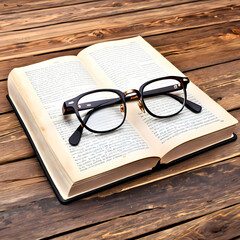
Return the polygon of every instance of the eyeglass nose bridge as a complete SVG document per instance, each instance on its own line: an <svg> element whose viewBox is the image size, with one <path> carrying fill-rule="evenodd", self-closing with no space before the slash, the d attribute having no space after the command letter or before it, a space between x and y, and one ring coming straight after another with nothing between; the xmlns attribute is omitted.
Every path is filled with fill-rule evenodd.
<svg viewBox="0 0 240 240"><path fill-rule="evenodd" d="M138 105L140 109L143 113L145 113L145 109L142 101L141 96L139 91L135 89L131 89L124 92L125 97L130 94L135 94L128 97L130 98L128 99L132 100L138 98Z"/></svg>

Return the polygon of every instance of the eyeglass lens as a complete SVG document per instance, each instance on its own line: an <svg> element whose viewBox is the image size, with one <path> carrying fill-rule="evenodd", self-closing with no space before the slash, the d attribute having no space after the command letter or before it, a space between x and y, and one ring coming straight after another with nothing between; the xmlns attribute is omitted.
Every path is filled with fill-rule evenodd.
<svg viewBox="0 0 240 240"><path fill-rule="evenodd" d="M143 100L147 109L153 114L159 117L165 117L173 115L181 111L184 105L185 101L185 93L181 84L182 83L177 80L173 79L166 79L162 80L158 80L150 83L144 87L143 92Z"/></svg>
<svg viewBox="0 0 240 240"><path fill-rule="evenodd" d="M85 123L87 127L94 131L99 132L104 132L112 130L120 126L124 120L124 104L123 100L116 92L106 91L102 91L96 92L88 94L79 99L78 103L79 113L82 120L88 115L89 117L86 123Z"/></svg>

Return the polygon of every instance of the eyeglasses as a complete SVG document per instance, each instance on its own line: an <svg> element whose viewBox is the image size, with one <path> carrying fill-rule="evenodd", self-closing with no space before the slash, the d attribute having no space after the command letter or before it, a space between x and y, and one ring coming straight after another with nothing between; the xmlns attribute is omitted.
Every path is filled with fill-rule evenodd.
<svg viewBox="0 0 240 240"><path fill-rule="evenodd" d="M126 102L138 100L138 105L141 111L147 113L156 118L164 118L173 116L181 112L185 105L190 110L195 113L201 112L202 107L194 102L187 100L186 87L190 80L186 77L171 76L169 77L164 77L151 80L143 84L139 89L140 90L132 89L124 92L114 89L99 89L87 92L69 100L64 102L63 107L63 115L75 113L81 124L70 137L69 141L71 145L75 146L79 144L82 135L83 127L94 133L106 133L117 129L125 122L127 110Z"/></svg>

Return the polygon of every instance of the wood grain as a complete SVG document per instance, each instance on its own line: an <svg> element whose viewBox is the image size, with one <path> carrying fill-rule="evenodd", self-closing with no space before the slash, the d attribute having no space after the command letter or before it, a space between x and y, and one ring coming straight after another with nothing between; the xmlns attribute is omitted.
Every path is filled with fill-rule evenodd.
<svg viewBox="0 0 240 240"><path fill-rule="evenodd" d="M206 90L207 94L216 101L223 107L226 109L231 110L239 108L240 98L240 80L238 77L238 79L225 85L220 86ZM228 93L226 90L227 88L229 91Z"/></svg>
<svg viewBox="0 0 240 240"><path fill-rule="evenodd" d="M125 218L121 219L122 221L113 220L106 223L101 224L96 227L91 227L87 229L71 233L57 237L53 237L52 239L68 239L66 240L75 239L86 239L89 235L95 239L148 239L152 240L163 239L171 240L184 239L212 239L216 240L225 239L234 239L234 237L238 237L240 229L239 228L239 218L240 208L239 203L238 205L221 210L215 213L211 213L193 220L190 220L186 223L180 224L175 227L168 226L157 229L157 228L152 231L138 235L137 231L144 232L138 224L129 223L129 227L124 222ZM144 216L145 217L151 217L150 213L144 213L139 220L145 220ZM131 228L135 228L136 234L137 235L133 235ZM159 219L162 215L160 209L159 212ZM155 233L156 230L159 233ZM119 229L122 227L124 229ZM167 230L163 229L167 228Z"/></svg>
<svg viewBox="0 0 240 240"><path fill-rule="evenodd" d="M27 138L22 128L23 127L16 127L16 128L6 133L4 131L2 136L0 136L0 149L1 155L0 164L1 164L13 161L13 159L18 160L31 157L35 155L33 150L28 139Z"/></svg>
<svg viewBox="0 0 240 240"><path fill-rule="evenodd" d="M0 207L0 211L4 211L14 208L18 206L25 205L38 200L49 197L53 197L54 194L50 185L47 180L45 175L42 170L38 161L35 157L31 159L22 160L17 162L0 165L0 186L1 190L0 199L1 204Z"/></svg>
<svg viewBox="0 0 240 240"><path fill-rule="evenodd" d="M95 43L134 36L141 35L161 53L189 77L196 84L240 121L240 6L237 0L210 1L174 0L160 1L118 0L114 1L106 0L58 0L54 1L44 0L35 1L25 0L20 1L4 0L0 2L0 239L37 239L42 238L57 239L237 239L240 235L239 223L240 203L239 173L240 169L240 137L236 141L204 153L172 166L129 181L81 199L68 205L61 205L56 198L38 162L26 136L5 96L7 92L7 77L12 68L27 65L55 57L67 55L75 55L83 48ZM235 132L240 135L240 122Z"/></svg>
<svg viewBox="0 0 240 240"><path fill-rule="evenodd" d="M4 113L10 111L12 111L12 108L9 102L7 101L6 96L8 92L7 87L7 82L5 81L0 81L0 104L1 108L0 109L0 113Z"/></svg>
<svg viewBox="0 0 240 240"><path fill-rule="evenodd" d="M22 12L29 11L33 10L44 9L61 6L70 5L76 4L97 1L95 0L57 0L53 1L49 0L39 0L34 2L34 5L33 2L30 0L21 0L20 4L18 1L12 0L2 0L0 3L0 14L10 14L18 12Z"/></svg>
<svg viewBox="0 0 240 240"><path fill-rule="evenodd" d="M10 112L12 113L5 114L0 116L0 127L1 125L0 131L0 135L2 136L6 134L9 130L12 131L16 128L20 126L20 124L15 114L16 113Z"/></svg>
<svg viewBox="0 0 240 240"><path fill-rule="evenodd" d="M233 32L235 29L240 28L240 21L236 22L232 22L199 28L190 29L158 35L144 37L147 41L182 71L187 71L203 67L233 60L240 59L239 47L240 48L239 34ZM12 59L4 61L0 61L0 79L6 79L10 71L15 67L19 67L35 63L55 57L69 55L76 55L82 49L78 48L76 49L56 52L43 54L38 55ZM238 69L233 70L238 72ZM186 42L186 36L188 37Z"/></svg>
<svg viewBox="0 0 240 240"><path fill-rule="evenodd" d="M176 6L160 9L147 10L143 12L138 12L89 20L44 27L14 32L0 33L0 61L10 59L56 51L70 49L78 47L84 47L93 43L139 35L140 34L143 36L152 35L185 29L212 25L230 21L240 21L240 8L237 0L232 1L228 0L222 1L207 1L193 2L188 4L184 4L184 8L180 8Z"/></svg>
<svg viewBox="0 0 240 240"><path fill-rule="evenodd" d="M240 57L238 49L240 49L240 34L234 33L234 29L240 28L240 21L236 22L232 22L207 27L188 29L168 34L164 34L160 36L154 36L149 39L149 43L156 47L157 50L161 53L171 62L183 71L187 71L208 66L215 65L221 63L226 62L237 59L240 59Z"/></svg>
<svg viewBox="0 0 240 240"><path fill-rule="evenodd" d="M230 207L220 211L216 212L186 223L180 225L164 231L162 231L156 234L152 234L141 239L147 240L153 239L157 240L164 239L172 240L172 239L176 240L181 239L212 239L216 240L225 239L234 239L239 236L240 232L240 224L239 226L240 218L240 204Z"/></svg>
<svg viewBox="0 0 240 240"><path fill-rule="evenodd" d="M164 1L164 2L156 0L140 1L132 1L134 0L122 1L120 0L116 1L104 0L96 4L96 2L89 2L80 4L76 4L67 6L59 6L41 10L22 12L14 14L0 15L0 32L8 32L16 30L20 30L39 27L53 25L63 23L78 21L121 14L126 13L146 10L169 6L176 5L184 3L191 2L191 0L184 0L177 2L173 0Z"/></svg>
<svg viewBox="0 0 240 240"><path fill-rule="evenodd" d="M222 64L219 64L214 66L206 67L186 72L187 76L191 79L192 82L196 84L204 91L208 89L214 88L215 86L219 86L236 82L239 82L240 78L240 60L236 60L236 61L227 62Z"/></svg>
<svg viewBox="0 0 240 240"><path fill-rule="evenodd" d="M240 161L239 157L233 159L202 168L194 171L179 175L160 181L119 193L103 198L95 198L86 200L82 199L65 206L60 204L55 198L47 198L28 205L12 209L0 213L1 222L0 223L0 237L4 239L10 239L14 237L18 239L31 239L47 237L75 229L82 229L79 233L78 237L84 239L90 233L94 240L95 235L111 238L117 235L118 240L128 237L132 237L175 224L179 222L205 215L238 203L240 199L239 168ZM22 215L26 216L22 225ZM31 224L36 221L38 224ZM211 192L211 195L205 194Z"/></svg>

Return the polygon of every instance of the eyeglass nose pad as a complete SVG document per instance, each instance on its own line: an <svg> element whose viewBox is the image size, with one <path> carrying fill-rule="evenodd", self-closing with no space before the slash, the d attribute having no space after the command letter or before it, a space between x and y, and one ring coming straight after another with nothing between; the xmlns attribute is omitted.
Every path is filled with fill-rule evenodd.
<svg viewBox="0 0 240 240"><path fill-rule="evenodd" d="M121 104L120 107L120 111L122 112L126 111L125 110L124 104Z"/></svg>
<svg viewBox="0 0 240 240"><path fill-rule="evenodd" d="M139 107L142 112L145 113L145 109L141 99L139 99L138 104Z"/></svg>

